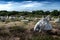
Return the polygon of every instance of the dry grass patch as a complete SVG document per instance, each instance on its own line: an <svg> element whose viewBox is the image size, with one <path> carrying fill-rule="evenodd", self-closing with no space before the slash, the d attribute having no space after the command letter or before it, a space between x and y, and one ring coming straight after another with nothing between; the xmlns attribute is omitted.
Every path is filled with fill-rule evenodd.
<svg viewBox="0 0 60 40"><path fill-rule="evenodd" d="M26 25L26 27L27 29L31 29L35 26L35 22L33 21L32 23L32 21L27 24L29 25Z"/></svg>

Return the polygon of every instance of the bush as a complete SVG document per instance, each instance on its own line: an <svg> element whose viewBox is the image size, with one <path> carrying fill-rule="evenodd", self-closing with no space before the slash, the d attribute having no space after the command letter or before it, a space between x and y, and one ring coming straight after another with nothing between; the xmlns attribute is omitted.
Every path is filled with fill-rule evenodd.
<svg viewBox="0 0 60 40"><path fill-rule="evenodd" d="M56 37L58 38L55 38L49 35L44 35L44 36L40 34L41 35L35 36L34 37L33 35L32 40L60 40L60 38Z"/></svg>
<svg viewBox="0 0 60 40"><path fill-rule="evenodd" d="M9 32L10 34L9 30L6 29L6 27L0 27L0 36L9 36Z"/></svg>
<svg viewBox="0 0 60 40"><path fill-rule="evenodd" d="M26 29L23 27L16 26L8 28L10 29L10 32L24 32Z"/></svg>
<svg viewBox="0 0 60 40"><path fill-rule="evenodd" d="M0 36L9 36L11 34L5 31L1 31L3 32L0 32Z"/></svg>

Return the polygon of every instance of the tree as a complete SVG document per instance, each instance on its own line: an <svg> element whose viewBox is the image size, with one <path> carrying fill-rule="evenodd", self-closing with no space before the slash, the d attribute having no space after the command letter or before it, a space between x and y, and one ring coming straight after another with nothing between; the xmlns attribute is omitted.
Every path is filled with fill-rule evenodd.
<svg viewBox="0 0 60 40"><path fill-rule="evenodd" d="M45 11L44 13L45 15L49 15L50 13L50 11Z"/></svg>
<svg viewBox="0 0 60 40"><path fill-rule="evenodd" d="M59 16L59 14L58 10L55 10L51 12L50 15L55 16Z"/></svg>
<svg viewBox="0 0 60 40"><path fill-rule="evenodd" d="M4 11L0 11L0 16L6 16L7 15L7 11L3 10Z"/></svg>

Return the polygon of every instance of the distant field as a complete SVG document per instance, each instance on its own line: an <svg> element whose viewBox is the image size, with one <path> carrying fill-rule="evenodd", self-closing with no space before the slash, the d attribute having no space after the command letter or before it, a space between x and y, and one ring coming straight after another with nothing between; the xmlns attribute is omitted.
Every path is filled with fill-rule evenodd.
<svg viewBox="0 0 60 40"><path fill-rule="evenodd" d="M11 22L13 21L9 22L0 22L0 27L11 27L16 26L20 26L30 29L34 27L37 22L37 20L33 21L26 21L28 22L22 21L17 21ZM57 24L58 23L54 23L54 21L49 22L51 23L53 27L55 27L60 26L59 24L60 24L60 23Z"/></svg>

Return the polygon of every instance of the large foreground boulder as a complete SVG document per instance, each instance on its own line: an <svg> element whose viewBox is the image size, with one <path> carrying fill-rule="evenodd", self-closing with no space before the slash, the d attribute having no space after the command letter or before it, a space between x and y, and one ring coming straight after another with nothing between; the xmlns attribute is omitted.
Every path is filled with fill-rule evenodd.
<svg viewBox="0 0 60 40"><path fill-rule="evenodd" d="M43 18L37 22L34 28L34 31L40 31L38 32L45 30L45 31L52 30L52 26L49 21L45 18Z"/></svg>

